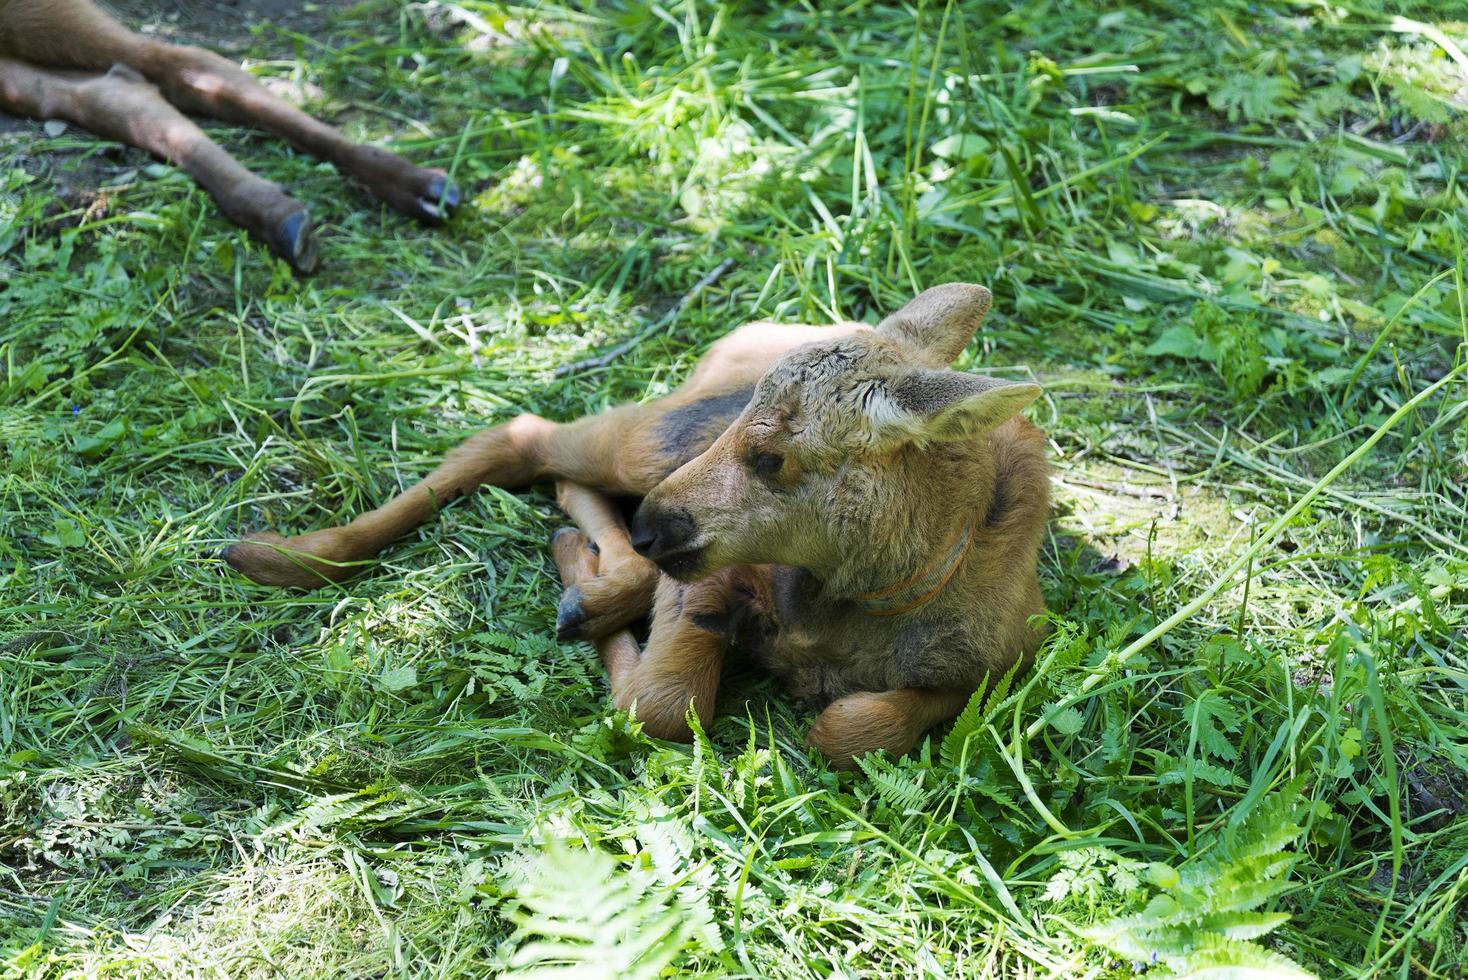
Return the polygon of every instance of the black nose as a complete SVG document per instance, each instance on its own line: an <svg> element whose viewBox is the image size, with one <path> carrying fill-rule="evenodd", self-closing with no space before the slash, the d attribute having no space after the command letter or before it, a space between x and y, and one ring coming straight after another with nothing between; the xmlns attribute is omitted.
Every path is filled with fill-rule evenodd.
<svg viewBox="0 0 1468 980"><path fill-rule="evenodd" d="M630 540L634 549L643 556L655 561L663 556L681 551L694 534L695 526L690 514L680 509L663 509L644 505L635 512L630 529Z"/></svg>
<svg viewBox="0 0 1468 980"><path fill-rule="evenodd" d="M644 557L648 557L656 545L658 537L656 531L641 521L641 512L639 511L635 517L630 529L630 541L635 551Z"/></svg>

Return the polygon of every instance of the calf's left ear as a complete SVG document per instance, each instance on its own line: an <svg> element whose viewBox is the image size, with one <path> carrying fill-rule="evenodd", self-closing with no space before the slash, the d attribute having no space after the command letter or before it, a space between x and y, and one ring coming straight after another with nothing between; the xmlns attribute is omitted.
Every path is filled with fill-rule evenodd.
<svg viewBox="0 0 1468 980"><path fill-rule="evenodd" d="M958 440L976 437L997 427L1021 411L1042 393L1040 386L1029 382L1014 382L949 370L917 370L896 376L887 384L884 397L872 401L868 410L879 436L896 436L919 440Z"/></svg>
<svg viewBox="0 0 1468 980"><path fill-rule="evenodd" d="M958 357L978 330L991 306L992 298L989 290L981 285L962 283L950 283L927 289L902 308L882 321L877 328L878 333L900 341L910 348L922 364L932 367L945 367Z"/></svg>

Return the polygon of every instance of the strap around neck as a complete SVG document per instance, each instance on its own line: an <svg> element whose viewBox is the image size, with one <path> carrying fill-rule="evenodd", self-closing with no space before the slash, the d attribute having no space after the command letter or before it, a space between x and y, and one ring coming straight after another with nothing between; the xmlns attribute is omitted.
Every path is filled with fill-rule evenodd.
<svg viewBox="0 0 1468 980"><path fill-rule="evenodd" d="M926 604L939 594L955 574L972 545L974 526L973 520L963 526L940 559L902 581L882 590L857 595L853 599L863 611L872 616L893 616L912 611Z"/></svg>

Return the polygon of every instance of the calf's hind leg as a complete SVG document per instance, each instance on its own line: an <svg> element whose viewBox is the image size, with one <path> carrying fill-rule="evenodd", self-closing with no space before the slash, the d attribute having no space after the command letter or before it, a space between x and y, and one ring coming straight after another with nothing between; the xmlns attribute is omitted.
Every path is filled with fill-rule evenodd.
<svg viewBox="0 0 1468 980"><path fill-rule="evenodd" d="M448 453L443 462L423 480L380 507L363 514L345 525L287 538L271 532L257 533L226 550L223 557L234 567L260 584L310 589L349 578L385 546L432 516L443 505L486 484L512 489L559 477L612 492L642 495L666 475L670 462L645 450L641 429L658 418L658 410L652 405L625 406L566 424L558 424L528 413L475 434Z"/></svg>
<svg viewBox="0 0 1468 980"><path fill-rule="evenodd" d="M546 443L558 426L537 416L524 413L511 421L477 433L448 453L441 464L423 480L380 507L362 514L348 524L287 538L272 532L259 532L225 550L224 559L236 569L260 584L310 589L347 579L386 545L429 518L443 505L487 483L508 487L524 486L541 478Z"/></svg>
<svg viewBox="0 0 1468 980"><path fill-rule="evenodd" d="M163 98L157 89L132 70L119 64L103 75L88 76L37 67L29 63L0 57L0 108L25 117L66 120L102 137L136 146L180 166L211 194L225 215L266 242L298 270L311 271L318 255L309 212L276 184L252 174Z"/></svg>
<svg viewBox="0 0 1468 980"><path fill-rule="evenodd" d="M853 769L856 757L872 751L885 750L895 756L906 754L929 728L961 712L973 692L957 689L925 689L911 688L878 692L861 692L836 699L820 714L807 735L806 744L820 749L836 768Z"/></svg>

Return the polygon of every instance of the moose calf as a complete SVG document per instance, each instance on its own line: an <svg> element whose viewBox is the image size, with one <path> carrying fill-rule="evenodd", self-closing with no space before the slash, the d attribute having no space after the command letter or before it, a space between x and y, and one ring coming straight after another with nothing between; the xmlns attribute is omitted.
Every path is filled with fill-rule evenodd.
<svg viewBox="0 0 1468 980"><path fill-rule="evenodd" d="M340 133L274 96L235 64L207 50L161 42L132 33L89 0L0 0L0 110L21 116L69 121L99 136L136 146L183 168L209 192L226 216L261 239L298 271L310 272L319 257L309 211L275 184L250 173L179 110L263 128L358 179L377 197L404 214L432 223L444 221L459 204L459 192L441 170L421 168L388 151L351 142Z"/></svg>
<svg viewBox="0 0 1468 980"><path fill-rule="evenodd" d="M688 740L687 709L709 722L726 651L737 647L779 677L796 696L823 709L807 738L839 766L870 750L904 753L933 725L958 713L984 677L1031 659L1042 638L1029 619L1044 610L1035 566L1048 511L1049 470L1042 431L1017 414L1040 394L1039 387L948 370L990 309L990 292L979 285L951 284L927 290L875 328L855 322L826 327L752 323L714 343L685 385L665 398L560 425L528 414L472 436L416 487L346 525L289 538L264 533L230 547L227 561L256 582L305 588L339 580L447 501L486 483L509 488L556 479L560 503L581 530L558 532L552 547L565 584L557 635L595 640L610 677L613 703L633 707L648 733ZM642 651L626 627L651 609L650 634ZM642 497L629 530L611 496Z"/></svg>

